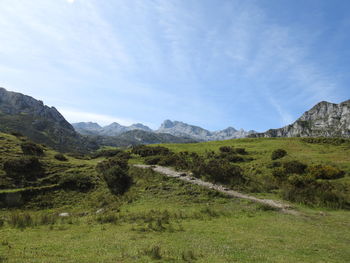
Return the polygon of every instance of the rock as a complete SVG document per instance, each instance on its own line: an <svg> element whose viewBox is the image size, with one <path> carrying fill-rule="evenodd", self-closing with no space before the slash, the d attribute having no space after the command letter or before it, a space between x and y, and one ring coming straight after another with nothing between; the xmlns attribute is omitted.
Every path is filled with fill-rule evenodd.
<svg viewBox="0 0 350 263"><path fill-rule="evenodd" d="M105 210L104 208L101 208L97 210L96 213L97 214L103 213Z"/></svg>
<svg viewBox="0 0 350 263"><path fill-rule="evenodd" d="M59 216L60 217L68 217L71 215L67 212L62 212L64 213L60 213Z"/></svg>
<svg viewBox="0 0 350 263"><path fill-rule="evenodd" d="M313 108L306 112L298 119L293 123L287 126L277 129L271 129L263 133L256 133L249 136L250 137L341 137L350 138L350 100L348 100L339 104L330 103L324 101L317 104Z"/></svg>

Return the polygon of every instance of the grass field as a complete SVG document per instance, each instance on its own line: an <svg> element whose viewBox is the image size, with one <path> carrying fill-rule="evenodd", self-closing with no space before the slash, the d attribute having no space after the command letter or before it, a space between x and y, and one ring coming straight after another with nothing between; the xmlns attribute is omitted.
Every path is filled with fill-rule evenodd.
<svg viewBox="0 0 350 263"><path fill-rule="evenodd" d="M302 213L298 216L283 214L264 206L237 199L228 198L216 192L159 175L149 170L131 168L130 173L135 182L127 193L119 197L111 194L103 182L99 182L94 190L82 192L60 189L40 195L20 209L16 208L0 210L0 262L248 262L350 262L350 228L349 211L310 207L297 204L292 204ZM350 147L346 143L338 145L305 143L297 139L246 139L195 144L174 144L164 145L176 152L188 150L203 153L207 150L218 150L219 146L228 145L245 148L254 160L239 164L249 176L263 176L271 171L265 165L271 161L271 152L277 148L284 148L288 153L287 159L295 159L314 164L325 163L335 165L347 172L345 177L337 180L348 183L350 167ZM43 160L48 170L53 174L87 173L98 178L94 167L101 159L82 160L69 157L67 162L63 163L53 159L55 152L47 150ZM21 153L19 146L20 141L14 136L1 134L3 145L0 160L18 157ZM255 193L255 195L266 195L279 199L278 194ZM58 213L68 212L70 217L58 217ZM142 158L133 158L131 162L142 162ZM46 209L42 204L50 204Z"/></svg>

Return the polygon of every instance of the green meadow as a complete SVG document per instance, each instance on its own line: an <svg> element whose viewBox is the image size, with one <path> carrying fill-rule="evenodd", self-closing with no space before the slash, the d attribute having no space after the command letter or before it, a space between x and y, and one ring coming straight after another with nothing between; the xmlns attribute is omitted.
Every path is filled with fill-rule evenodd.
<svg viewBox="0 0 350 263"><path fill-rule="evenodd" d="M133 182L127 192L121 195L112 194L101 176L94 167L106 157L79 156L66 154L67 162L55 159L56 151L46 148L43 156L38 157L46 171L38 185L24 186L24 189L12 188L4 170L0 170L1 187L0 196L7 192L25 191L30 187L35 188L56 186L49 190L35 192L28 201L16 207L7 207L3 204L0 213L0 262L218 262L350 262L350 227L349 210L290 202L299 215L288 215L267 207L247 201L228 197L220 193L158 174L148 169L144 170L130 167L129 174ZM278 189L269 189L267 185L271 179L271 153L276 149L285 149L287 154L282 161L296 160L312 165L331 165L345 171L344 177L333 180L335 184L344 184L344 195L348 196L350 165L350 145L348 141L329 140L310 143L299 138L284 138L280 139L246 139L190 144L172 144L162 145L176 153L186 151L204 154L210 151L218 151L221 146L232 146L236 148L244 148L248 153L249 161L237 163L242 169L244 175L251 179L249 187L241 188L244 192L258 196L282 200ZM8 160L22 158L23 154L20 146L24 139L6 134L0 134L0 167ZM94 183L92 188L66 188L62 183L66 177L81 178L80 183ZM145 159L133 154L128 163L142 163ZM58 216L67 212L69 216Z"/></svg>

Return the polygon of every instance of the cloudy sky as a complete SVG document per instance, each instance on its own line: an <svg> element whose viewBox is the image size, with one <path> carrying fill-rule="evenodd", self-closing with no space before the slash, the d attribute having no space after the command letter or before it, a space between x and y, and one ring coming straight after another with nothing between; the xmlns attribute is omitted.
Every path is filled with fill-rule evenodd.
<svg viewBox="0 0 350 263"><path fill-rule="evenodd" d="M9 90L21 92L42 100L50 106L54 106L70 121L94 121L104 125L116 121L122 124L141 122L157 128L164 119L179 120L214 130L230 126L261 131L282 126L291 122L319 101L325 100L336 103L350 99L350 1L330 0L119 0L0 0L0 86Z"/></svg>

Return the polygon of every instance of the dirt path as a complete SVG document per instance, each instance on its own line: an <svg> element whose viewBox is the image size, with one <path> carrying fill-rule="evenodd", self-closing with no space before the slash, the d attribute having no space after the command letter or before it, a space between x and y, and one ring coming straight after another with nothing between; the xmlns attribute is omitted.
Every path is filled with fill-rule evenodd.
<svg viewBox="0 0 350 263"><path fill-rule="evenodd" d="M295 215L299 215L300 213L292 209L290 205L277 201L268 199L261 199L248 195L229 189L221 185L215 184L201 180L191 176L191 173L177 172L170 168L156 165L146 165L136 164L135 167L141 168L145 169L150 168L154 171L165 175L169 177L177 178L184 181L218 191L232 197L244 199L254 202L263 204L279 210L284 213Z"/></svg>

